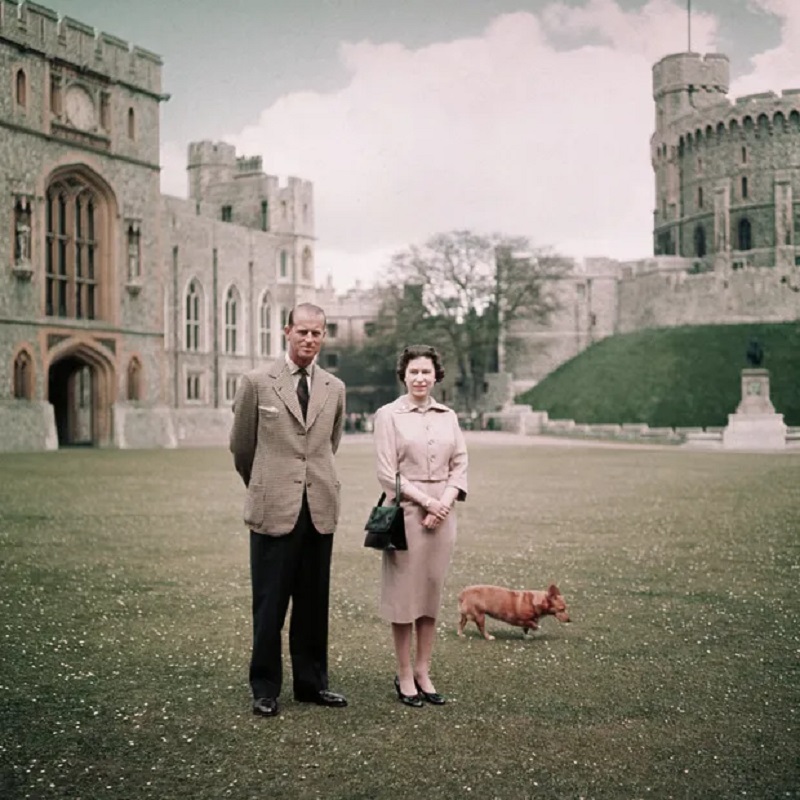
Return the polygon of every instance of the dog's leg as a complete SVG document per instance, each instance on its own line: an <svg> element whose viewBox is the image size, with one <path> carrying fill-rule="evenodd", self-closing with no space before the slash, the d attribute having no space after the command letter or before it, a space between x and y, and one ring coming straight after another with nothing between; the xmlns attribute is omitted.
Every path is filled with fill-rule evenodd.
<svg viewBox="0 0 800 800"><path fill-rule="evenodd" d="M467 615L464 613L462 613L460 619L458 627L457 633L459 637L464 637L464 628L468 621Z"/></svg>
<svg viewBox="0 0 800 800"><path fill-rule="evenodd" d="M485 626L485 615L482 613L476 613L474 618L479 630L483 636L487 640L493 640L496 638L492 635L487 633Z"/></svg>

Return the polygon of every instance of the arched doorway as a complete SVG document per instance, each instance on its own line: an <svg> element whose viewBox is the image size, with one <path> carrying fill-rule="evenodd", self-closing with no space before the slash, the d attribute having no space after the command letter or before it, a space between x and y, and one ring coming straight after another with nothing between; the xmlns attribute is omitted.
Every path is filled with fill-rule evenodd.
<svg viewBox="0 0 800 800"><path fill-rule="evenodd" d="M110 443L112 431L111 409L113 401L112 391L114 371L112 363L99 351L85 343L66 348L51 361L48 371L48 399L53 408L59 447L82 446L102 446Z"/></svg>

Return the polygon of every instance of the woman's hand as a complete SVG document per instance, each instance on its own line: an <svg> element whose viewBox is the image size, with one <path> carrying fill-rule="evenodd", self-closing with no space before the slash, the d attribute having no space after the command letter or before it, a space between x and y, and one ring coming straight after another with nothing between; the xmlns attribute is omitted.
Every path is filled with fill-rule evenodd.
<svg viewBox="0 0 800 800"><path fill-rule="evenodd" d="M444 521L448 515L450 510L450 506L437 499L431 499L428 504L426 509L429 515L432 515L440 522Z"/></svg>
<svg viewBox="0 0 800 800"><path fill-rule="evenodd" d="M429 530L433 530L438 526L439 522L436 516L428 512L423 519L422 523L423 527Z"/></svg>

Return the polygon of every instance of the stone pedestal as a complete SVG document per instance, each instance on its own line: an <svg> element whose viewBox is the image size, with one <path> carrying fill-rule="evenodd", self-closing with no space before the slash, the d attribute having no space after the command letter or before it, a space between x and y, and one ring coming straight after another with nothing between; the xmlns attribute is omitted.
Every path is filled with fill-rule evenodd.
<svg viewBox="0 0 800 800"><path fill-rule="evenodd" d="M730 414L728 424L722 435L723 448L750 450L772 450L785 449L787 429L782 414L776 413L769 396L769 372L765 368L742 369L741 379L742 399L734 414Z"/></svg>

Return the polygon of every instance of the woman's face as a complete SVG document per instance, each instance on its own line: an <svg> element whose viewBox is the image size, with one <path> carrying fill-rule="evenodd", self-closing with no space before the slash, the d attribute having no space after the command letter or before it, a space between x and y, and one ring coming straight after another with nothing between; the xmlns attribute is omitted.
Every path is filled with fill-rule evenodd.
<svg viewBox="0 0 800 800"><path fill-rule="evenodd" d="M429 395L431 390L435 383L435 369L432 359L427 357L419 357L412 360L407 364L404 381L408 391L409 395L416 399L424 399Z"/></svg>

